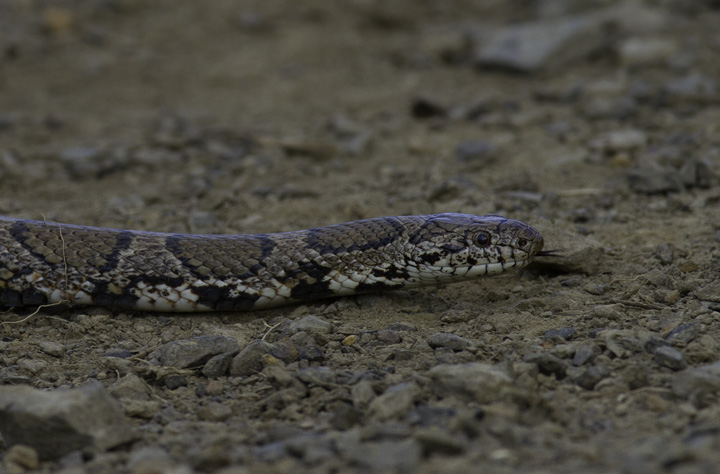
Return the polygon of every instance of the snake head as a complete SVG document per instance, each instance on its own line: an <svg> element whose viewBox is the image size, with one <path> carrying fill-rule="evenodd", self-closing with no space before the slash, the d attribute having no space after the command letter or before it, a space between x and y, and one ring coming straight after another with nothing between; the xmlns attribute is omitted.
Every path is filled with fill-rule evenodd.
<svg viewBox="0 0 720 474"><path fill-rule="evenodd" d="M416 282L422 284L433 284L447 279L472 278L484 275L499 273L509 269L524 267L543 247L543 238L539 232L522 222L495 215L480 216L467 214L446 213L431 216L411 235L406 253L408 271Z"/></svg>

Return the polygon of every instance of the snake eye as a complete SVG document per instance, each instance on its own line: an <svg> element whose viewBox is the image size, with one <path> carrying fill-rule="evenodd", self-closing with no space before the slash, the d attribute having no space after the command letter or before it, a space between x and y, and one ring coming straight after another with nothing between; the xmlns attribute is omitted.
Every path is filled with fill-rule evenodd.
<svg viewBox="0 0 720 474"><path fill-rule="evenodd" d="M526 239L521 238L517 240L517 245L522 248L523 248L528 245L528 240Z"/></svg>
<svg viewBox="0 0 720 474"><path fill-rule="evenodd" d="M490 234L486 232L481 232L475 237L476 242L479 247L484 247L490 244L491 240Z"/></svg>

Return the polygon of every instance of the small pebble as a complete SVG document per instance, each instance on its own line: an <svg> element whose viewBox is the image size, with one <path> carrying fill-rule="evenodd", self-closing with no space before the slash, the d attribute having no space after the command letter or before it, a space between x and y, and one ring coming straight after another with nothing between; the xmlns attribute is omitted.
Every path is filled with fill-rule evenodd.
<svg viewBox="0 0 720 474"><path fill-rule="evenodd" d="M644 131L632 129L627 129L609 132L590 143L590 148L607 153L612 153L637 149L645 146L648 140Z"/></svg>
<svg viewBox="0 0 720 474"><path fill-rule="evenodd" d="M156 350L149 354L148 358L158 360L160 365L178 368L202 367L210 358L216 355L226 353L236 353L238 350L238 343L236 338L218 335L207 335L181 340L177 340L160 346Z"/></svg>
<svg viewBox="0 0 720 474"><path fill-rule="evenodd" d="M563 360L556 356L546 352L542 352L540 353L530 354L522 359L526 362L531 362L537 364L540 372L546 375L554 375L559 380L563 379L566 375L567 364Z"/></svg>
<svg viewBox="0 0 720 474"><path fill-rule="evenodd" d="M573 358L573 365L577 366L581 366L602 352L600 346L596 343L592 341L585 341L578 345L575 354Z"/></svg>
<svg viewBox="0 0 720 474"><path fill-rule="evenodd" d="M205 391L208 396L218 396L223 394L224 390L224 383L218 380L210 380L206 386Z"/></svg>
<svg viewBox="0 0 720 474"><path fill-rule="evenodd" d="M474 342L470 340L451 333L436 333L431 335L427 339L427 343L433 348L438 348L440 347L450 349L454 351L470 350L471 351L477 347Z"/></svg>
<svg viewBox="0 0 720 474"><path fill-rule="evenodd" d="M497 148L489 142L476 140L459 142L455 150L455 156L457 160L464 163L477 162L487 163L493 159Z"/></svg>
<svg viewBox="0 0 720 474"><path fill-rule="evenodd" d="M298 355L300 360L306 360L312 362L319 362L325 360L326 356L323 350L318 347L313 345L314 346L306 346L300 349Z"/></svg>
<svg viewBox="0 0 720 474"><path fill-rule="evenodd" d="M2 459L9 473L21 473L26 471L24 470L33 470L39 468L39 457L37 451L30 446L22 444L14 444L8 448Z"/></svg>
<svg viewBox="0 0 720 474"><path fill-rule="evenodd" d="M202 371L203 376L210 378L216 378L226 374L232 362L235 352L235 351L231 352L228 352L211 357L204 365Z"/></svg>
<svg viewBox="0 0 720 474"><path fill-rule="evenodd" d="M643 66L657 64L662 64L670 59L671 56L677 52L678 46L676 42L672 40L663 38L630 38L622 43L619 48L619 55L623 63L633 66Z"/></svg>
<svg viewBox="0 0 720 474"><path fill-rule="evenodd" d="M370 381L366 380L363 380L352 386L351 391L353 406L361 410L366 408L377 396Z"/></svg>
<svg viewBox="0 0 720 474"><path fill-rule="evenodd" d="M415 401L421 392L419 387L414 382L405 382L389 387L384 393L377 397L370 403L368 408L370 416L380 421L397 420L404 418L413 406Z"/></svg>
<svg viewBox="0 0 720 474"><path fill-rule="evenodd" d="M150 400L151 390L147 384L135 374L129 374L114 383L109 388L110 393L117 398L122 399L145 400Z"/></svg>
<svg viewBox="0 0 720 474"><path fill-rule="evenodd" d="M687 365L687 364L682 354L677 350L669 346L661 346L655 349L654 358L655 362L661 365L676 371L684 369Z"/></svg>
<svg viewBox="0 0 720 474"><path fill-rule="evenodd" d="M698 325L693 323L687 323L677 326L666 338L666 340L673 345L683 347L699 336L700 330Z"/></svg>
<svg viewBox="0 0 720 474"><path fill-rule="evenodd" d="M376 336L379 341L388 344L397 344L402 342L402 336L398 332L388 329L382 329L376 332Z"/></svg>
<svg viewBox="0 0 720 474"><path fill-rule="evenodd" d="M571 327L565 327L567 328L555 329L551 329L547 331L544 336L545 339L550 341L558 339L563 341L571 339L575 333L575 329Z"/></svg>
<svg viewBox="0 0 720 474"><path fill-rule="evenodd" d="M472 362L468 363L448 365L443 363L428 370L428 374L432 381L431 388L438 397L456 397L462 400L475 401L479 403L490 403L502 397L502 389L511 385L512 378L502 369L492 365L480 362Z"/></svg>
<svg viewBox="0 0 720 474"><path fill-rule="evenodd" d="M610 373L610 369L604 364L596 364L582 371L580 375L574 378L575 383L579 386L587 390L593 390L596 385Z"/></svg>
<svg viewBox="0 0 720 474"><path fill-rule="evenodd" d="M447 112L446 107L431 99L423 98L418 98L413 101L411 107L411 116L418 119L425 119L433 117L441 117L446 116Z"/></svg>
<svg viewBox="0 0 720 474"><path fill-rule="evenodd" d="M718 84L716 80L708 76L698 73L692 73L682 78L670 80L665 83L664 90L670 100L679 101L684 101L703 102L715 100L718 95Z"/></svg>
<svg viewBox="0 0 720 474"><path fill-rule="evenodd" d="M333 330L333 325L329 322L323 319L313 315L309 315L292 322L289 327L290 332L294 334L303 331L312 334L330 334Z"/></svg>
<svg viewBox="0 0 720 474"><path fill-rule="evenodd" d="M327 388L335 388L338 384L336 371L328 367L310 367L301 370L296 374L297 378L306 384L311 385L315 385Z"/></svg>
<svg viewBox="0 0 720 474"><path fill-rule="evenodd" d="M45 341L39 344L39 348L45 353L52 356L56 357L60 357L64 356L65 352L65 347L61 344L57 342Z"/></svg>
<svg viewBox="0 0 720 474"><path fill-rule="evenodd" d="M263 363L263 356L270 353L273 349L273 345L264 341L256 340L247 345L243 350L232 359L229 374L237 376L245 376L260 372L264 366Z"/></svg>
<svg viewBox="0 0 720 474"><path fill-rule="evenodd" d="M170 390L175 390L181 387L188 386L188 380L186 376L177 374L173 374L165 377L163 380L164 385Z"/></svg>
<svg viewBox="0 0 720 474"><path fill-rule="evenodd" d="M672 263L674 258L674 246L671 244L659 244L656 249L655 255L662 264L667 265Z"/></svg>
<svg viewBox="0 0 720 474"><path fill-rule="evenodd" d="M434 427L432 428L424 428L417 430L414 434L415 439L419 441L423 449L423 452L426 456L435 453L443 455L458 455L463 453L467 448L467 443L458 438L460 437L454 436L447 431L439 428Z"/></svg>
<svg viewBox="0 0 720 474"><path fill-rule="evenodd" d="M646 194L651 195L672 192L679 192L684 189L684 185L680 176L674 169L668 169L652 167L643 167L629 171L627 174L628 185L633 192L640 194Z"/></svg>
<svg viewBox="0 0 720 474"><path fill-rule="evenodd" d="M689 399L697 408L702 408L717 402L717 395L720 391L720 362L687 369L677 373L674 377L672 384L673 393L677 396L683 399Z"/></svg>
<svg viewBox="0 0 720 474"><path fill-rule="evenodd" d="M212 402L202 407L197 411L197 415L200 420L218 422L227 420L232 414L232 410L228 406L221 403Z"/></svg>
<svg viewBox="0 0 720 474"><path fill-rule="evenodd" d="M514 24L503 28L494 33L479 46L475 58L475 63L481 67L502 68L527 73L554 68L588 56L606 43L606 37L602 21L598 16L584 16L562 17L550 20Z"/></svg>

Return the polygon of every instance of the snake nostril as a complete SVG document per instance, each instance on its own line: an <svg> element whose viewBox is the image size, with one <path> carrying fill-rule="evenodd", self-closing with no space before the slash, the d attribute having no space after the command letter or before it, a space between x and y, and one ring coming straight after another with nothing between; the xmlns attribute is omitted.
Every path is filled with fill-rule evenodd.
<svg viewBox="0 0 720 474"><path fill-rule="evenodd" d="M523 238L519 238L521 239L518 239L517 243L519 247L523 247L527 246L528 242L528 240Z"/></svg>

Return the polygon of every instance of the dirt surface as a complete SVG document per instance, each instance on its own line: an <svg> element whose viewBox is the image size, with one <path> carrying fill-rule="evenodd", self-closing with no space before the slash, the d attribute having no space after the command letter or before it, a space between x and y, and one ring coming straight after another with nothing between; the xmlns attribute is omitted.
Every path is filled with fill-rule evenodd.
<svg viewBox="0 0 720 474"><path fill-rule="evenodd" d="M96 444L49 455L31 441L10 447L20 425L0 445L6 472L293 472L483 472L712 473L720 463L720 327L720 157L720 43L718 2L651 1L623 4L607 1L270 2L109 0L100 2L8 0L0 4L0 214L96 226L178 232L219 233L287 231L375 216L445 212L496 213L524 221L544 232L547 248L562 250L563 257L541 260L521 273L444 287L348 298L244 314L130 314L95 308L3 314L0 332L0 383L54 390L100 381L122 409L133 436L114 447ZM188 345L204 349L202 356L184 360Z"/></svg>

